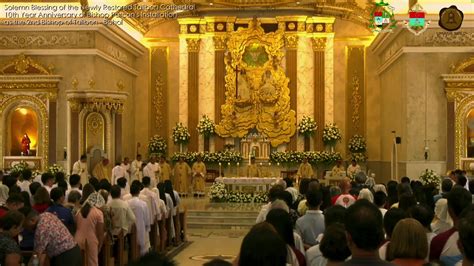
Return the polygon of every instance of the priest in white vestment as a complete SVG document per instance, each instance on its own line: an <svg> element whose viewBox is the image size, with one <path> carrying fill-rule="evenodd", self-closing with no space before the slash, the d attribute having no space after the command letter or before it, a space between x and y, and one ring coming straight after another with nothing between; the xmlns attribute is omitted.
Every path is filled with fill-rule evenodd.
<svg viewBox="0 0 474 266"><path fill-rule="evenodd" d="M131 184L132 181L130 180L131 168L131 167L128 156L127 158L126 156L120 166L124 169L125 173L125 176L124 176L128 181Z"/></svg>
<svg viewBox="0 0 474 266"><path fill-rule="evenodd" d="M75 174L80 175L81 179L81 183L83 186L89 182L88 178L87 161L87 157L86 155L82 155L80 158L80 160L74 163L72 171L72 174Z"/></svg>
<svg viewBox="0 0 474 266"><path fill-rule="evenodd" d="M141 181L142 179L142 157L139 153L136 157L137 158L133 161L132 162L130 168L131 174L131 178L130 182L134 182L132 181L137 180Z"/></svg>
<svg viewBox="0 0 474 266"><path fill-rule="evenodd" d="M127 184L129 184L128 180L126 177L126 172L124 168L122 167L120 163L116 163L115 167L112 170L112 185L118 184L117 183L117 181L118 179L123 177L127 179Z"/></svg>
<svg viewBox="0 0 474 266"><path fill-rule="evenodd" d="M143 172L143 176L147 176L150 177L151 181L151 186L154 187L159 183L159 177L161 170L159 163L156 162L156 157L152 156L148 164L144 167Z"/></svg>

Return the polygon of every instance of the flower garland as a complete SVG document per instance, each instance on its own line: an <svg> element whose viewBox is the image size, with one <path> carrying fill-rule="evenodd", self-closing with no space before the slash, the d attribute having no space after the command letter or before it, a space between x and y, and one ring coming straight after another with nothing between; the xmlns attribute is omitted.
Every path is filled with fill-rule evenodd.
<svg viewBox="0 0 474 266"><path fill-rule="evenodd" d="M208 137L212 136L215 132L215 125L213 121L206 115L203 115L203 116L200 120L197 127L197 132L198 130L199 134L205 136L203 137Z"/></svg>
<svg viewBox="0 0 474 266"><path fill-rule="evenodd" d="M218 202L241 203L263 203L267 202L267 193L249 193L234 191L228 191L226 188L224 183L220 182L214 182L210 188L209 194L209 198L210 198L212 202Z"/></svg>
<svg viewBox="0 0 474 266"><path fill-rule="evenodd" d="M65 172L62 166L55 164L51 165L53 166L48 167L48 171L46 172L52 173L50 174L57 175L55 174L62 172L60 173L65 173Z"/></svg>
<svg viewBox="0 0 474 266"><path fill-rule="evenodd" d="M419 178L423 184L428 185L432 185L436 187L439 187L441 180L440 181L440 176L435 172L432 170L427 169L423 172L422 172Z"/></svg>
<svg viewBox="0 0 474 266"><path fill-rule="evenodd" d="M194 163L199 155L201 156L204 163L215 164L222 163L226 164L229 163L233 163L235 164L242 161L244 159L239 152L232 151L226 150L228 151L214 152L190 152L176 153L172 155L171 160L175 162L179 160L182 156L187 163Z"/></svg>
<svg viewBox="0 0 474 266"><path fill-rule="evenodd" d="M188 143L190 138L190 134L188 128L181 123L179 121L173 129L172 135L173 139L173 142L176 144L184 144Z"/></svg>
<svg viewBox="0 0 474 266"><path fill-rule="evenodd" d="M300 164L307 157L310 164L316 165L320 164L329 165L333 164L339 160L342 160L342 156L339 152L319 151L298 152L296 151L287 151L285 152L272 152L270 155L270 160L272 163L281 164L293 165Z"/></svg>
<svg viewBox="0 0 474 266"><path fill-rule="evenodd" d="M150 155L155 155L159 156L164 155L166 154L167 146L166 142L161 136L157 135L154 135L150 140L148 146L148 151Z"/></svg>
<svg viewBox="0 0 474 266"><path fill-rule="evenodd" d="M316 123L314 119L308 116L304 116L298 125L298 130L299 134L303 135L308 137L313 135L317 128L317 127Z"/></svg>
<svg viewBox="0 0 474 266"><path fill-rule="evenodd" d="M342 137L340 130L337 126L336 124L332 123L326 125L323 130L323 136L322 136L324 144L327 145L333 146L339 141L343 138Z"/></svg>

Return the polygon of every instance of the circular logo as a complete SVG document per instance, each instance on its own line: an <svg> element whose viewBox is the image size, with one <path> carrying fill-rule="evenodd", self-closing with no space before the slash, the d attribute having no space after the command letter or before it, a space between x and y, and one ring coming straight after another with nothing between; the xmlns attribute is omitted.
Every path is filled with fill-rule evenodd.
<svg viewBox="0 0 474 266"><path fill-rule="evenodd" d="M457 7L453 5L448 8L444 8L440 10L439 17L439 26L444 29L448 31L453 31L457 30L461 27L463 20L464 16L462 11L457 8Z"/></svg>
<svg viewBox="0 0 474 266"><path fill-rule="evenodd" d="M197 32L197 28L196 25L192 25L189 27L189 31L192 33L193 33Z"/></svg>
<svg viewBox="0 0 474 266"><path fill-rule="evenodd" d="M288 24L288 29L290 30L294 30L296 27L295 23L292 22Z"/></svg>
<svg viewBox="0 0 474 266"><path fill-rule="evenodd" d="M224 28L224 24L223 23L219 23L216 25L216 29L219 31L222 31Z"/></svg>

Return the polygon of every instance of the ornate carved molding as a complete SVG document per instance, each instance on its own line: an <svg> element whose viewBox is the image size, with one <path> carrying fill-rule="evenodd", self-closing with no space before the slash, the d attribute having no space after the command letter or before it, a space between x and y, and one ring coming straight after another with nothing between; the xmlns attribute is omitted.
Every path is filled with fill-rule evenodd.
<svg viewBox="0 0 474 266"><path fill-rule="evenodd" d="M38 62L30 57L26 56L25 54L21 53L5 65L0 68L0 74L7 75L26 75L30 74L39 75L52 75L52 67L47 68L43 66Z"/></svg>
<svg viewBox="0 0 474 266"><path fill-rule="evenodd" d="M187 40L186 38L188 52L199 52L200 48L200 45L201 39L192 38L188 38Z"/></svg>
<svg viewBox="0 0 474 266"><path fill-rule="evenodd" d="M111 92L99 91L85 91L81 92L73 91L68 91L67 96L70 108L74 112L79 112L83 110L86 110L91 112L96 111L106 113L108 112L121 114L123 112L124 106L125 101L128 94L124 92L119 93L111 94Z"/></svg>
<svg viewBox="0 0 474 266"><path fill-rule="evenodd" d="M315 37L311 39L312 41L312 45L313 51L324 51L326 47L326 40L328 40L324 37Z"/></svg>
<svg viewBox="0 0 474 266"><path fill-rule="evenodd" d="M359 131L360 121L360 108L362 104L362 98L360 94L360 84L359 76L356 70L354 72L352 80L352 96L351 100L352 110L352 121L354 126L354 130L357 132Z"/></svg>
<svg viewBox="0 0 474 266"><path fill-rule="evenodd" d="M295 34L285 34L284 38L285 40L285 47L290 50L296 50L298 47L298 43L299 37Z"/></svg>
<svg viewBox="0 0 474 266"><path fill-rule="evenodd" d="M93 134L95 137L100 131L104 131L104 121L103 117L100 114L96 112L93 112L89 114L86 120L87 120L87 132L89 132Z"/></svg>
<svg viewBox="0 0 474 266"><path fill-rule="evenodd" d="M155 126L158 131L163 124L164 118L163 110L160 109L165 105L164 92L164 84L161 72L157 72L157 77L155 83L155 95L153 98L153 105L155 109Z"/></svg>
<svg viewBox="0 0 474 266"><path fill-rule="evenodd" d="M16 32L12 33L8 32L2 32L0 39L0 48L5 49L32 48L91 48L94 44L92 32L62 32L61 34L48 32L43 32L39 33L35 32Z"/></svg>
<svg viewBox="0 0 474 266"><path fill-rule="evenodd" d="M214 46L216 51L222 51L226 50L227 44L227 36L223 35L219 35L217 36L213 36Z"/></svg>
<svg viewBox="0 0 474 266"><path fill-rule="evenodd" d="M123 62L124 63L128 63L128 59L129 61L127 54L120 49L112 45L108 45L106 49L106 53L108 54L119 61Z"/></svg>
<svg viewBox="0 0 474 266"><path fill-rule="evenodd" d="M430 34L426 35L425 40L426 45L440 46L470 46L474 45L474 32L458 31L460 32L451 32L442 31L438 32L433 32Z"/></svg>

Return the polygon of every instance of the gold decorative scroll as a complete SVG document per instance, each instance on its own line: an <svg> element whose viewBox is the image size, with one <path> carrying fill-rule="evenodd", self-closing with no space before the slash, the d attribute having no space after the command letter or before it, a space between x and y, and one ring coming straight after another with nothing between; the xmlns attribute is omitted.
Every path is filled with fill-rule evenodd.
<svg viewBox="0 0 474 266"><path fill-rule="evenodd" d="M249 131L254 128L270 140L272 146L277 146L290 141L290 137L295 134L296 126L296 118L295 111L290 109L290 92L288 86L289 80L281 66L281 62L284 55L283 51L284 41L283 29L266 34L258 21L250 21L248 28L241 28L230 35L227 45L229 52L225 57L226 69L225 85L226 89L225 95L226 99L225 104L221 106L222 121L216 126L216 132L222 137L236 137L241 138L247 135Z"/></svg>

